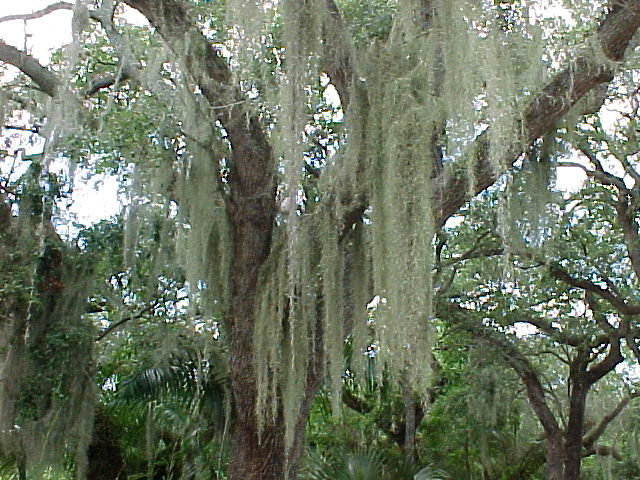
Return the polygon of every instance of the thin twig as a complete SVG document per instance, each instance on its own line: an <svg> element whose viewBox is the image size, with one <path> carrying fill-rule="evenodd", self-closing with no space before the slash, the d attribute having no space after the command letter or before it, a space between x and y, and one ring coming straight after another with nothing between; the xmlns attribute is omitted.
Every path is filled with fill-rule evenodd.
<svg viewBox="0 0 640 480"><path fill-rule="evenodd" d="M118 328L125 323L132 320L137 320L141 318L155 307L156 303L154 302L143 309L135 315L128 316L113 324L112 324L97 336L94 341L98 342L108 335L110 333Z"/></svg>

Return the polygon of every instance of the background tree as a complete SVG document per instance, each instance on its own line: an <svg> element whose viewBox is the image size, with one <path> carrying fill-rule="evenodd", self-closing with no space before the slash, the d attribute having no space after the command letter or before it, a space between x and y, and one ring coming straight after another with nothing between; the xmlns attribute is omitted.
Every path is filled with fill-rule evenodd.
<svg viewBox="0 0 640 480"><path fill-rule="evenodd" d="M443 306L443 318L450 316L452 325L472 333L479 343L488 342L517 374L526 390L529 402L543 427L547 449L547 478L580 478L582 459L594 455L610 455L620 462L625 458L616 448L600 442L606 429L638 394L633 376L624 381L614 373L624 363L633 365L637 360L636 290L638 277L634 267L638 232L637 209L633 200L637 186L635 128L635 114L622 116L613 133L606 133L597 117L588 117L568 139L582 155L584 163L559 159L557 164L583 169L590 179L584 189L566 199L551 193L521 196L504 193L509 191L526 192L548 183L550 165L540 157L523 170L539 169L511 180L503 190L484 200L489 203L467 213L470 226L461 229L450 239L443 235L437 251L445 256L438 259L445 285L456 290L442 293L456 299L457 307ZM619 390L619 398L610 400L610 408L597 415L588 397L608 377L609 384ZM498 197L511 199L509 228L500 228L494 214ZM465 262L471 263L473 272L486 271L492 279L475 286L468 284L469 276L462 273L460 283L454 282L454 277L470 267ZM554 358L552 371L537 359L542 355ZM461 242L470 234L477 239L471 248ZM505 255L509 263L496 263L494 255ZM624 105L616 95L611 104ZM531 153L544 151L536 146Z"/></svg>

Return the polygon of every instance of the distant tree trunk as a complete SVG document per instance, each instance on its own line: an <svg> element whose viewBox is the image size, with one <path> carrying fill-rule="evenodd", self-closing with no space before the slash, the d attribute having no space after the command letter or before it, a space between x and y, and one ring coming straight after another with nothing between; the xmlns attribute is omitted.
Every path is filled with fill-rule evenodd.
<svg viewBox="0 0 640 480"><path fill-rule="evenodd" d="M581 464L582 460L585 412L586 404L586 400L590 385L585 384L583 380L573 385L570 397L569 418L565 434L565 465L564 480L580 480L581 476Z"/></svg>
<svg viewBox="0 0 640 480"><path fill-rule="evenodd" d="M562 436L559 431L551 438L547 438L546 455L546 461L545 476L546 480L564 480L564 449Z"/></svg>
<svg viewBox="0 0 640 480"><path fill-rule="evenodd" d="M92 327L85 324L81 317L91 276L82 266L74 263L74 251L66 246L55 231L51 219L55 195L41 186L41 167L35 163L29 167L27 185L20 198L20 216L4 218L9 222L0 227L0 262L3 273L13 276L7 281L16 286L12 292L0 292L0 431L0 456L14 458L21 478L34 475L30 470L41 467L40 463L63 463L68 446L75 442L74 451L79 452L78 463L82 469L84 444L82 436L90 426L83 418L93 418L85 406L91 403L92 384L91 355L93 340ZM0 287L8 280L3 275L0 279Z"/></svg>
<svg viewBox="0 0 640 480"><path fill-rule="evenodd" d="M87 479L92 480L120 480L126 478L126 466L123 458L122 451L112 431L112 426L106 416L98 411L95 416L93 433L91 442L88 449L87 456L88 463L87 470Z"/></svg>

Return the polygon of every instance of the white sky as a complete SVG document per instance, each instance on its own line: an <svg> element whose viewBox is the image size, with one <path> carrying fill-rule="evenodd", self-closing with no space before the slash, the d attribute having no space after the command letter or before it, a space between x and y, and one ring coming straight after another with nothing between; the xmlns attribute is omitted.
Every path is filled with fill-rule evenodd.
<svg viewBox="0 0 640 480"><path fill-rule="evenodd" d="M21 21L2 22L0 29L0 36L5 42L22 49L26 46L28 50L43 63L48 63L52 50L58 48L71 40L71 23L72 13L67 10L59 10L39 19L31 20L26 23ZM0 18L9 15L30 13L42 9L55 2L54 0L0 0Z"/></svg>
<svg viewBox="0 0 640 480"><path fill-rule="evenodd" d="M40 18L26 22L18 20L0 24L0 38L9 44L16 46L22 50L26 49L43 64L49 63L52 51L71 41L71 26L72 12L67 10L60 10ZM118 178L107 175L98 175L86 180L81 177L86 176L87 171L79 171L75 174L73 201L69 208L69 214L73 220L86 225L91 224L110 217L117 213L121 206L118 197ZM0 17L17 14L24 14L39 10L56 2L53 0L0 0ZM12 166L4 164L0 166L0 171L6 172ZM27 153L35 153L31 148ZM27 167L23 166L22 171Z"/></svg>

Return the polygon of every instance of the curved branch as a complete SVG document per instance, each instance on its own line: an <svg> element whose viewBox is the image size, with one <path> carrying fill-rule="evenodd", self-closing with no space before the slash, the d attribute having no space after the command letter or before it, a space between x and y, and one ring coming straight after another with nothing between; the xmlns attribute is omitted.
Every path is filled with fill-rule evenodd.
<svg viewBox="0 0 640 480"><path fill-rule="evenodd" d="M74 6L73 4L61 1L56 3L48 6L38 11L27 14L19 14L0 17L0 23L10 21L20 20L25 21L36 19L47 15L55 11L62 10L73 10Z"/></svg>
<svg viewBox="0 0 640 480"><path fill-rule="evenodd" d="M555 166L562 167L570 167L579 168L584 171L585 174L597 180L600 184L614 186L619 189L627 190L622 179L605 171L593 170L580 163L571 161L558 161Z"/></svg>
<svg viewBox="0 0 640 480"><path fill-rule="evenodd" d="M621 352L621 340L622 336L618 334L618 338L610 343L609 350L604 359L587 369L584 377L590 386L594 384L607 374L614 370L617 365L621 363L624 359Z"/></svg>
<svg viewBox="0 0 640 480"><path fill-rule="evenodd" d="M540 379L540 374L533 366L527 357L506 338L496 334L490 329L479 326L466 319L468 312L458 305L450 304L450 307L454 309L454 314L459 317L456 321L455 328L461 329L473 334L476 338L484 340L496 347L496 351L507 365L514 370L526 388L528 400L543 428L548 439L556 445L562 445L562 430L555 416L548 403L544 388Z"/></svg>
<svg viewBox="0 0 640 480"><path fill-rule="evenodd" d="M0 61L10 64L16 67L36 83L39 89L51 97L55 96L59 85L59 81L55 74L42 65L32 56L0 40Z"/></svg>
<svg viewBox="0 0 640 480"><path fill-rule="evenodd" d="M640 314L640 304L631 304L616 295L611 290L602 288L589 280L575 278L557 264L555 263L549 265L549 270L552 277L565 283L570 286L581 289L594 294L599 297L607 301L621 314L633 315Z"/></svg>
<svg viewBox="0 0 640 480"><path fill-rule="evenodd" d="M513 139L504 163L511 166L519 157L526 145L553 129L557 121L561 119L577 101L596 86L612 81L613 75L612 67L607 61L598 62L593 58L582 56L572 62L561 72L529 103L524 112L523 138ZM463 205L470 199L470 179L475 178L472 195L479 193L494 183L499 175L491 165L488 154L490 147L486 131L476 141L475 150L474 173L469 175L465 169L454 173L444 172L436 177L432 197L436 224L441 225ZM617 61L621 60L634 34L640 26L640 0L611 0L610 7L596 34L601 48L608 60Z"/></svg>
<svg viewBox="0 0 640 480"><path fill-rule="evenodd" d="M107 336L107 335L116 330L124 324L132 320L137 320L143 318L145 314L151 311L156 305L155 301L144 308L136 314L125 317L118 321L110 325L105 330L101 331L98 335L94 340L94 342L98 342Z"/></svg>
<svg viewBox="0 0 640 480"><path fill-rule="evenodd" d="M124 70L120 74L114 75L110 75L102 77L92 79L87 86L84 92L85 96L91 96L100 90L111 86L117 84L124 82L130 79L130 75Z"/></svg>
<svg viewBox="0 0 640 480"><path fill-rule="evenodd" d="M619 402L612 411L603 417L595 428L584 437L583 442L583 446L589 451L604 432L609 424L618 416L631 400L640 396L640 391L633 391Z"/></svg>

